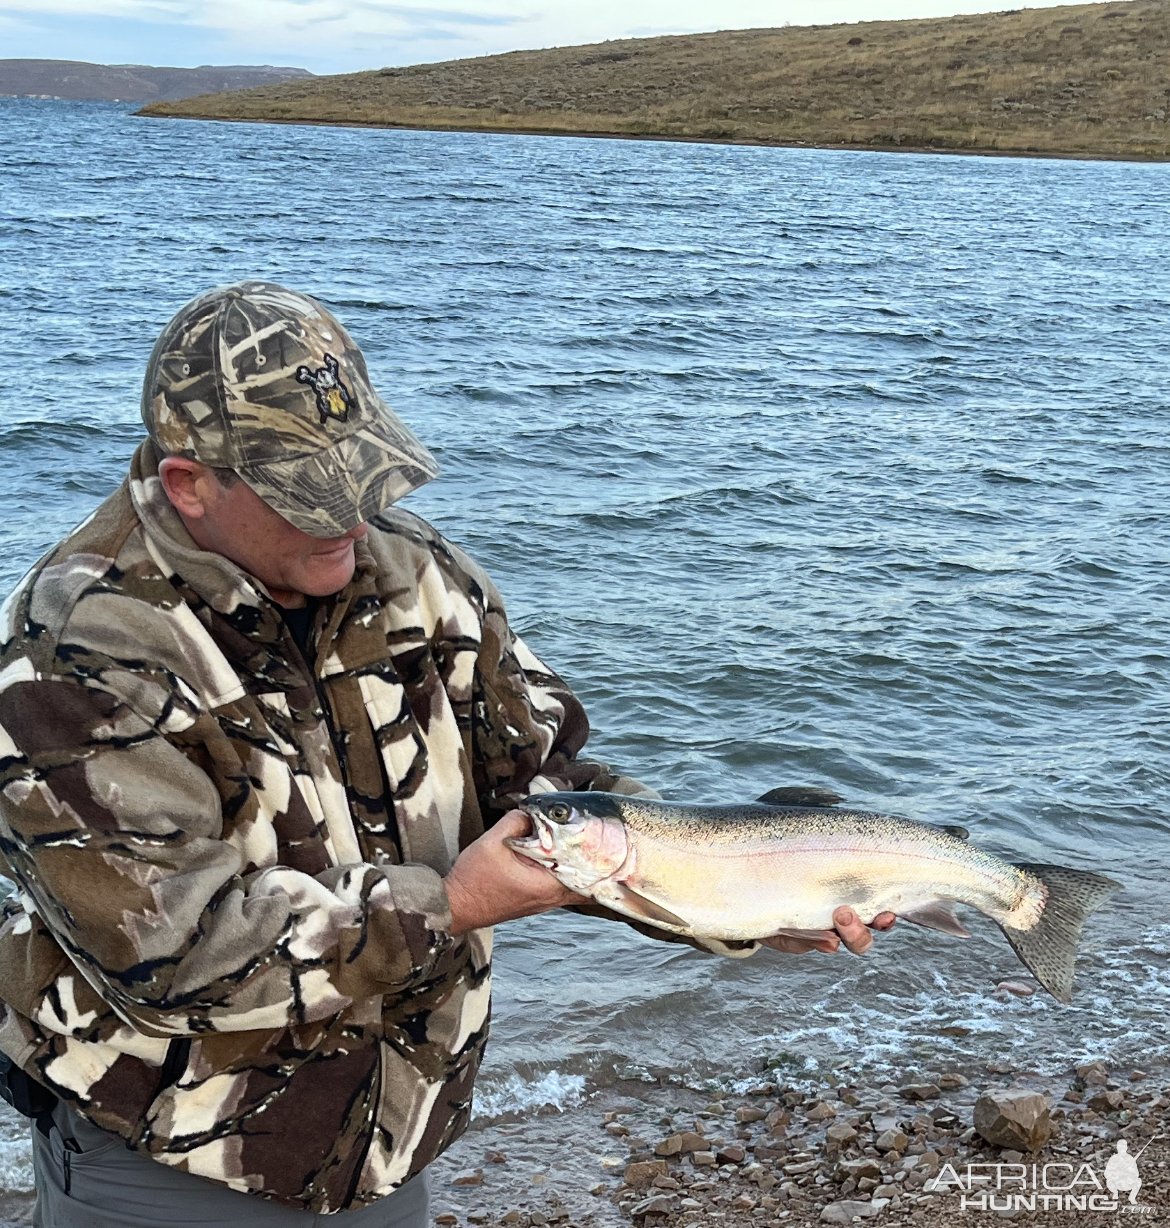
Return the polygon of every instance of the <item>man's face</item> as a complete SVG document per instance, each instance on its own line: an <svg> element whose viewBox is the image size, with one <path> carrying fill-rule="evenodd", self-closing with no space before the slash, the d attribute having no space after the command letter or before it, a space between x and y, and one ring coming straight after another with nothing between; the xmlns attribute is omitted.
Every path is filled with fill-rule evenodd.
<svg viewBox="0 0 1170 1228"><path fill-rule="evenodd" d="M284 606L302 606L305 596L320 597L336 593L350 581L355 569L354 543L366 536L367 526L363 523L340 537L317 538L298 529L272 509L242 479L222 486L210 470L206 470L199 484L203 514L194 520L183 517L188 529L198 545L228 558L264 584L275 601Z"/></svg>

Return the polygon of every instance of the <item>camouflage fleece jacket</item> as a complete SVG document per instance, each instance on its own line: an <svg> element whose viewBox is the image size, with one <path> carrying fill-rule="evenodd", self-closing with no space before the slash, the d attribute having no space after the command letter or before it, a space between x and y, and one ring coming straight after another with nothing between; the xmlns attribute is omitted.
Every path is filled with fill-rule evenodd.
<svg viewBox="0 0 1170 1228"><path fill-rule="evenodd" d="M490 930L453 938L442 877L460 850L523 795L550 787L625 788L598 764L576 758L589 729L578 701L511 633L498 594L482 570L420 519L395 508L379 517L362 543L353 582L317 610L315 660L305 662L269 597L231 562L196 549L161 490L151 444L142 445L127 483L26 577L0 616L0 870L18 885L0 924L0 1050L93 1121L159 1161L291 1205L326 1213L367 1204L416 1174L464 1130L489 1018Z"/></svg>

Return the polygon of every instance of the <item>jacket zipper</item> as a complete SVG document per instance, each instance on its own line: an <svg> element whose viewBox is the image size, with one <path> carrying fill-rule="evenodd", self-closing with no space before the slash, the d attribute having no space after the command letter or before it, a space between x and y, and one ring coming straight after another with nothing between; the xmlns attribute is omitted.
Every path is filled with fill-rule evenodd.
<svg viewBox="0 0 1170 1228"><path fill-rule="evenodd" d="M346 1196L345 1207L348 1208L352 1203L357 1193L378 1125L380 1117L383 1071L382 1044L380 1040L376 1042L376 1066L373 1083L372 1119L366 1132L365 1142Z"/></svg>

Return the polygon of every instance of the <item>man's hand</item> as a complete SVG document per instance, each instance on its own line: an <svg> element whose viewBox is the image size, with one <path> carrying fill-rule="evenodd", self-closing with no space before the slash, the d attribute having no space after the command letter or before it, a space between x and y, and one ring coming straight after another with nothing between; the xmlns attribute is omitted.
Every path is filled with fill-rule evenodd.
<svg viewBox="0 0 1170 1228"><path fill-rule="evenodd" d="M504 921L541 913L564 905L589 902L563 886L550 871L514 852L503 843L506 838L523 836L529 833L532 823L522 811L514 810L504 815L494 826L461 852L444 880L452 913L451 932L456 935Z"/></svg>
<svg viewBox="0 0 1170 1228"><path fill-rule="evenodd" d="M832 953L837 951L843 941L848 950L856 955L862 954L873 944L872 930L884 931L890 929L896 920L895 914L887 912L879 914L869 927L861 922L854 911L847 906L841 906L833 914L834 930L786 930L760 941L765 945L782 952L799 954L814 950Z"/></svg>

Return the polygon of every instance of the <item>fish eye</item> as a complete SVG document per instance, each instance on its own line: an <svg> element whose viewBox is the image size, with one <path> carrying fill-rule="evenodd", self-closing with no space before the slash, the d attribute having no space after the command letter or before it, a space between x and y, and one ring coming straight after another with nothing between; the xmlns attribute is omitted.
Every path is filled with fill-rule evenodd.
<svg viewBox="0 0 1170 1228"><path fill-rule="evenodd" d="M554 822L563 823L568 821L571 812L570 808L567 804L558 802L549 806L547 812L547 817Z"/></svg>

